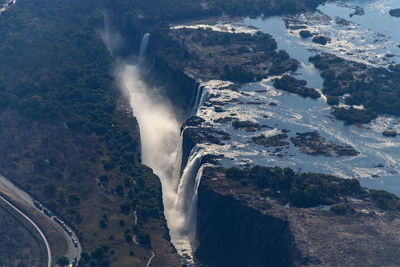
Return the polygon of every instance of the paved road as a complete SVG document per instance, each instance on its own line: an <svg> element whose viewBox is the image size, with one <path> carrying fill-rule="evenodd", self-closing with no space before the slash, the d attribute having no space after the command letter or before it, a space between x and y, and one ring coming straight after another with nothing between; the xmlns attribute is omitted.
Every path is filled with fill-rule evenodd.
<svg viewBox="0 0 400 267"><path fill-rule="evenodd" d="M36 230L38 231L42 238L46 246L48 259L48 267L51 267L51 261L52 257L51 254L51 250L48 242L47 239L40 228L38 227L34 221L33 221L25 214L12 204L4 198L5 197L0 196L0 199L6 203L6 204L12 208L18 213L24 217L29 223L33 225Z"/></svg>
<svg viewBox="0 0 400 267"><path fill-rule="evenodd" d="M55 223L53 216L49 217L43 214L42 211L43 216L46 216L50 222L62 231L67 241L69 251L68 256L71 263L75 258L78 262L80 257L81 251L81 246L77 237L74 232L71 237L59 224ZM34 206L34 202L30 196L15 186L9 181L4 177L0 175L0 192L5 194L5 195L9 196L10 191L14 194L21 200L25 203L31 205L29 206ZM45 236L36 224L26 215L19 210L9 202L2 197L1 197L6 203L23 216L36 228L43 238L46 245L49 257L49 261L48 266L50 267L51 261L51 253L49 245ZM16 3L16 0L6 0L4 4L0 4L0 14ZM74 244L73 239L78 243Z"/></svg>
<svg viewBox="0 0 400 267"><path fill-rule="evenodd" d="M53 215L49 216L44 215L43 210L37 209L34 204L34 200L26 193L17 187L11 182L4 177L5 176L0 175L0 192L7 196L14 201L17 201L28 205L35 208L49 222L62 232L68 244L68 257L72 263L75 258L78 263L80 258L81 250L81 246L78 239L76 235L68 225L65 230L60 224L55 222ZM71 231L71 235L70 236L66 230L67 229ZM76 247L75 245L73 240L76 240Z"/></svg>
<svg viewBox="0 0 400 267"><path fill-rule="evenodd" d="M68 258L70 259L70 263L72 263L76 258L76 262L78 262L80 258L81 250L81 246L77 237L70 227L66 226L68 230L70 230L72 234L70 236L68 233L60 224L55 223L56 227L60 229L62 232L64 236L67 241L68 247ZM54 218L57 218L54 216L50 216L52 217L48 217L53 219L52 221L53 223ZM77 241L76 242L76 247L75 245L73 240Z"/></svg>

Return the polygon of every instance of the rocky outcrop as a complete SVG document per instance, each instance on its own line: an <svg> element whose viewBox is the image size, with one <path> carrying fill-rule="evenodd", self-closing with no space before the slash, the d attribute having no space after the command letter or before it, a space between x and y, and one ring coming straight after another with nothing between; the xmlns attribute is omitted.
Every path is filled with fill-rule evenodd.
<svg viewBox="0 0 400 267"><path fill-rule="evenodd" d="M398 248L400 244L400 224L398 211L384 211L379 209L367 199L362 200L350 197L346 198L346 203L354 212L344 215L339 215L326 209L308 208L298 208L280 204L268 195L266 191L258 191L233 180L226 179L223 172L214 168L205 168L199 188L198 199L198 212L197 235L199 243L196 254L202 265L207 266L363 266L394 265L399 263L398 256Z"/></svg>
<svg viewBox="0 0 400 267"><path fill-rule="evenodd" d="M389 12L390 15L394 17L400 17L400 8L396 8L398 9L391 9Z"/></svg>
<svg viewBox="0 0 400 267"><path fill-rule="evenodd" d="M395 137L399 134L398 133L396 130L390 129L388 129L384 131L383 130L382 134L387 137Z"/></svg>
<svg viewBox="0 0 400 267"><path fill-rule="evenodd" d="M261 129L263 127L259 124L254 122L248 121L233 120L232 125L235 129L239 129L248 132L255 132Z"/></svg>
<svg viewBox="0 0 400 267"><path fill-rule="evenodd" d="M325 45L332 40L328 37L322 36L316 36L311 40L315 43L322 44L320 45Z"/></svg>
<svg viewBox="0 0 400 267"><path fill-rule="evenodd" d="M211 144L217 144L222 145L225 141L230 140L230 136L227 132L219 131L215 130L210 127L205 127L201 124L205 121L199 117L193 116L188 119L182 127L182 151L181 170L183 170L187 163L189 157L192 150L196 144L202 144L206 143Z"/></svg>
<svg viewBox="0 0 400 267"><path fill-rule="evenodd" d="M289 140L299 149L300 152L314 156L323 156L330 157L337 156L335 157L348 156L356 156L360 153L352 147L347 145L345 146L326 141L318 132L307 132L305 133L296 133L296 135Z"/></svg>
<svg viewBox="0 0 400 267"><path fill-rule="evenodd" d="M308 83L304 80L299 80L292 77L288 75L285 75L280 78L274 79L274 83L273 83L275 88L289 92L301 95L303 97L309 97L315 99L320 97L320 95L316 90L312 88L307 88L305 85Z"/></svg>
<svg viewBox="0 0 400 267"><path fill-rule="evenodd" d="M258 136L254 136L252 137L252 141L256 144L265 146L266 147L288 147L290 143L286 141L285 141L288 137L288 135L284 133L283 133L272 136L266 137L266 136L262 134Z"/></svg>

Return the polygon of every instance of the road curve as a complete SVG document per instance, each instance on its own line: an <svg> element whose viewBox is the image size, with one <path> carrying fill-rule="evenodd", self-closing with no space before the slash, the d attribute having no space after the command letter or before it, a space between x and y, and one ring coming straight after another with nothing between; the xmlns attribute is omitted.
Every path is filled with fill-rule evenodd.
<svg viewBox="0 0 400 267"><path fill-rule="evenodd" d="M42 231L36 224L33 220L32 220L26 215L16 207L3 197L0 194L0 199L2 200L8 205L16 211L26 219L29 223L33 225L36 230L38 231L42 238L46 246L48 259L48 267L51 267L51 252L49 244L47 240L47 239Z"/></svg>
<svg viewBox="0 0 400 267"><path fill-rule="evenodd" d="M76 258L76 262L79 262L80 258L81 250L81 245L77 236L68 225L67 227L71 232L71 234L68 234L66 229L65 229L58 223L53 219L57 216L49 215L44 214L44 209L39 209L34 205L34 201L31 196L17 187L10 181L7 178L0 174L0 194L6 196L14 201L21 202L37 210L41 215L46 220L59 230L63 235L67 243L68 247L68 254L66 255L69 259L71 264ZM73 240L77 241L75 246Z"/></svg>

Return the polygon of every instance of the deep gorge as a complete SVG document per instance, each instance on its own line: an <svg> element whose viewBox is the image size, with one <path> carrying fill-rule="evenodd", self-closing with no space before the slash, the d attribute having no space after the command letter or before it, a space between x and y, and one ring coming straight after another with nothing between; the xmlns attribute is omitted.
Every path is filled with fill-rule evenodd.
<svg viewBox="0 0 400 267"><path fill-rule="evenodd" d="M228 199L208 189L200 183L204 161L202 149L196 145L196 140L192 139L191 119L186 123L181 118L188 118L196 113L202 94L201 85L178 70L171 69L165 61L157 57L145 58L151 51L146 52L146 46L151 43L151 34L144 34L136 63L119 63L115 73L120 87L130 102L133 114L138 119L142 143L142 162L152 168L159 177L163 186L164 210L168 223L172 242L189 265L210 266L262 266L267 263L272 266L293 266L298 257L288 223L277 218L266 216L228 197ZM156 83L146 83L146 78L154 75L158 82L165 81L165 85L157 89L151 88ZM186 101L172 97L183 91L186 92ZM258 222L257 226L252 225L254 221ZM198 186L200 191L198 196L197 190ZM177 111L182 112L176 116Z"/></svg>
<svg viewBox="0 0 400 267"><path fill-rule="evenodd" d="M341 7L340 19L336 19L336 1L322 7L332 19L325 17L323 21L334 27L323 27L316 34L345 33L314 51L307 48L316 46L311 39L301 40L298 32L304 27L313 31L319 27L319 15L291 16L269 18L259 17L262 12L267 15L295 12L317 6L323 0L289 1L232 1L227 5L227 1L103 0L73 1L51 0L20 0L0 15L0 102L1 172L76 229L83 249L80 265L87 266L259 266L354 266L398 265L400 199L378 188L398 193L398 154L400 125L397 117L381 117L375 122L357 127L345 125L331 114L336 104L329 105L323 78L308 60L311 53L334 52L339 42L355 36L386 49L389 40L378 32L342 29L351 21L365 18L370 9L357 6ZM348 56L333 66L329 56L318 61L337 70L338 78L351 79L360 66L347 60L364 56L357 42L350 46ZM281 74L289 74L308 81L308 87L316 87L322 99L302 98L292 92L310 92L299 81L298 88L274 88L273 79ZM229 20L213 25L223 12L233 16L253 16L237 23ZM208 17L205 28L175 29L173 25L197 22ZM381 58L386 65L399 59L398 50L392 55L385 51ZM367 74L379 86L378 68ZM339 156L334 152L341 148L358 152ZM399 90L388 87L386 96L398 96ZM352 104L341 97L335 97L339 104ZM400 68L381 72L389 77ZM398 104L391 97L384 105ZM384 12L374 17L385 18ZM304 142L309 136L314 143ZM334 149L329 153L320 153L327 149ZM299 72L291 73L298 66ZM394 0L384 2L396 4Z"/></svg>
<svg viewBox="0 0 400 267"><path fill-rule="evenodd" d="M304 211L271 207L264 193L257 197L262 200L268 202L260 206L253 206L254 202L241 199L241 193L236 194L227 186L226 190L218 191L213 186L219 178L206 176L207 181L202 181L204 167L217 156L204 148L214 136L207 136L207 130L198 134L202 127L196 128L199 118L193 117L202 98L202 83L191 78L185 74L183 69L173 65L174 60L170 61L159 55L157 47L165 44L162 36L158 31L150 33L141 33L142 38L138 38L134 57L121 56L116 65L115 78L131 105L133 114L137 117L141 134L143 163L149 166L159 176L163 186L164 212L167 219L172 242L180 253L187 261L189 265L210 266L263 266L267 264L273 266L295 266L305 264L320 264L321 260L316 256L306 254L314 249L310 247L298 249L298 238L308 238L306 234L299 236L299 232L292 232L292 226L296 227L298 216L303 212L308 216L316 216L323 221L331 216L331 213ZM315 229L311 228L311 236L317 235ZM336 218L339 226L342 222L340 218ZM324 252L322 257L328 257L329 253ZM237 88L232 86L231 90L237 92ZM247 199L252 193L246 192ZM276 217L274 212L281 213ZM212 101L207 104L212 107Z"/></svg>

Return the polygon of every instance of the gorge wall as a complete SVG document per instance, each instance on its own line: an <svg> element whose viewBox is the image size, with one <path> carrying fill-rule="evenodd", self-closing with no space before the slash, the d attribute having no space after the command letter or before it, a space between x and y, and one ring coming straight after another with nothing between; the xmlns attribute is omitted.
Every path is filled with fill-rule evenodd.
<svg viewBox="0 0 400 267"><path fill-rule="evenodd" d="M398 265L398 253L397 248L400 241L400 237L398 233L399 221L395 219L399 215L398 211L380 209L369 199L359 199L355 197L345 197L346 204L352 211L345 214L321 208L300 208L290 205L284 205L269 195L269 190L256 190L240 182L227 179L224 169L209 167L205 167L198 192L198 209L196 234L198 245L195 254L200 266L380 266Z"/></svg>
<svg viewBox="0 0 400 267"><path fill-rule="evenodd" d="M283 266L296 266L299 256L288 221L277 217L263 214L261 212L244 205L228 194L227 195L219 194L207 185L207 182L202 181L199 186L198 199L197 236L199 244L196 253L197 258L201 265L208 266Z"/></svg>

